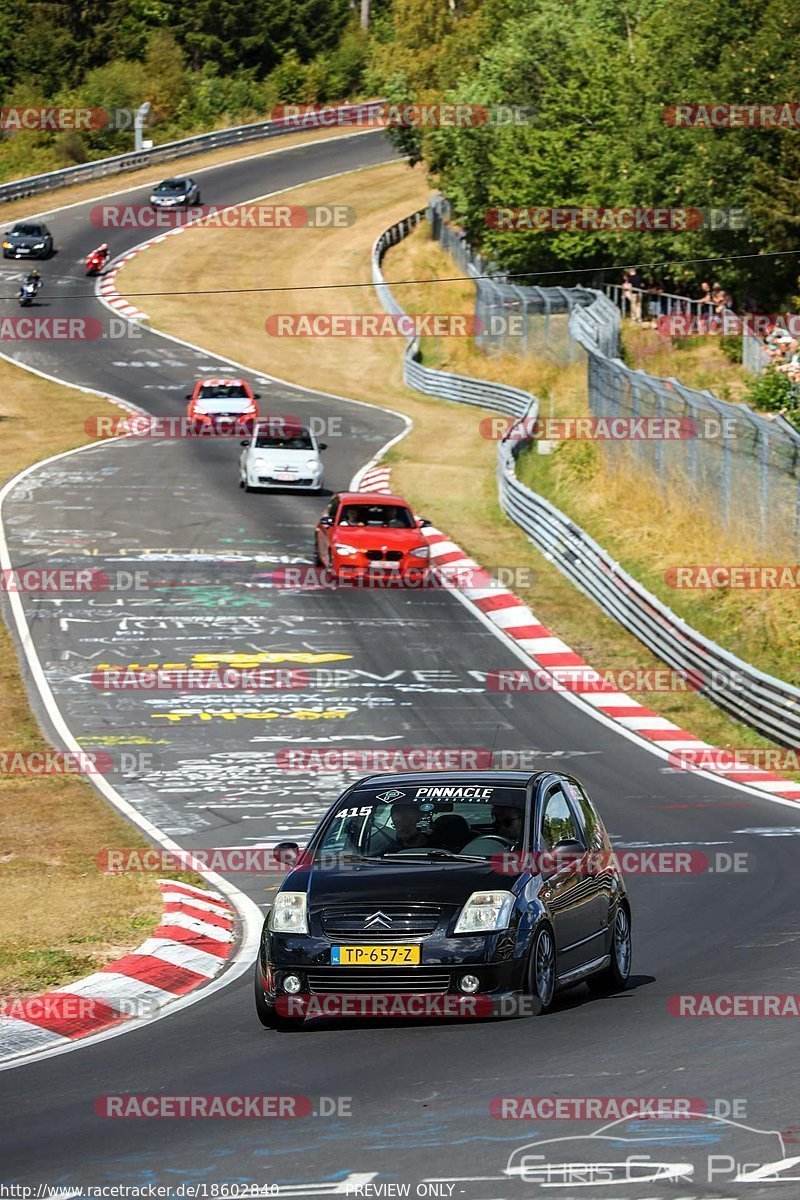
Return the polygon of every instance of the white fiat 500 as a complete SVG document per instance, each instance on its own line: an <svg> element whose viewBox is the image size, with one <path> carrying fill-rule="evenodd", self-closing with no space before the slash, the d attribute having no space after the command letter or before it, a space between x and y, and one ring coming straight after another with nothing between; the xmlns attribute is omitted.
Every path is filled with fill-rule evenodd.
<svg viewBox="0 0 800 1200"><path fill-rule="evenodd" d="M327 448L327 444L318 441L309 428L299 423L269 421L257 423L251 438L241 441L243 449L240 458L240 486L247 491L274 489L300 489L319 492L323 489L324 470L320 452Z"/></svg>

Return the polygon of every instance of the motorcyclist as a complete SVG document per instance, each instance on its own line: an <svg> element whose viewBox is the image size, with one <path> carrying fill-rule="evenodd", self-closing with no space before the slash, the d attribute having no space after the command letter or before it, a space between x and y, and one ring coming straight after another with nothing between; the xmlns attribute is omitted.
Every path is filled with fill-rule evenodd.
<svg viewBox="0 0 800 1200"><path fill-rule="evenodd" d="M32 268L25 277L24 282L25 286L32 286L37 293L42 285L40 274L37 268Z"/></svg>
<svg viewBox="0 0 800 1200"><path fill-rule="evenodd" d="M103 269L110 259L110 251L107 243L103 243L88 257L93 258L96 256L100 259L100 268Z"/></svg>

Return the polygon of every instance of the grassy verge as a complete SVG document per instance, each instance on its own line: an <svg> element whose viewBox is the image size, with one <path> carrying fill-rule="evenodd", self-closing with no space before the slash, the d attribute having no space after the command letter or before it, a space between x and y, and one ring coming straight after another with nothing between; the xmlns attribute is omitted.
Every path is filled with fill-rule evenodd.
<svg viewBox="0 0 800 1200"><path fill-rule="evenodd" d="M0 995L19 996L58 986L99 968L138 945L158 921L162 906L154 875L104 875L96 868L96 855L107 846L146 846L142 836L109 807L90 784L80 777L65 775L29 776L3 776L0 802ZM46 456L81 446L88 440L82 427L87 412L103 403L70 388L43 380L0 359L0 425L3 441L2 481ZM31 753L49 748L30 710L10 632L0 622L0 747Z"/></svg>
<svg viewBox="0 0 800 1200"><path fill-rule="evenodd" d="M709 390L720 399L734 402L744 400L753 377L741 366L741 339L722 339L712 336L699 336L691 338L666 338L652 328L626 320L622 323L622 342L625 361L633 368L664 378L675 377L685 386L698 390ZM729 343L735 358L729 357L722 348Z"/></svg>
<svg viewBox="0 0 800 1200"><path fill-rule="evenodd" d="M658 662L542 558L498 509L495 480L496 443L480 436L479 424L489 413L427 398L403 386L401 371L403 341L395 338L279 338L266 335L263 322L270 313L381 313L369 279L369 251L375 236L393 221L424 204L428 190L423 176L397 163L342 177L336 184L336 201L357 208L358 221L347 230L264 231L260 257L253 255L247 230L193 230L182 235L180 248L171 238L131 261L121 279L122 292L144 294L166 289L179 271L183 290L213 288L223 268L235 263L239 288L263 286L262 260L270 262L270 286L286 289L242 305L240 297L216 297L213 309L185 295L146 300L154 326L293 382L396 408L413 418L414 430L390 453L394 484L420 510L486 566L534 566L536 586L518 591L539 617L599 669L650 668ZM585 387L583 367L565 369L518 358L486 357L453 337L445 344L425 345L426 355L455 370L515 383L558 398L573 413ZM694 693L638 694L642 702L715 744L727 747L768 744ZM413 280L453 274L452 266L422 230L390 252L386 267L389 280ZM397 286L404 307L412 311L453 312L470 310L472 290L470 283ZM315 203L330 195L330 184L301 187L291 194L293 203ZM318 290L320 284L341 285L361 285Z"/></svg>

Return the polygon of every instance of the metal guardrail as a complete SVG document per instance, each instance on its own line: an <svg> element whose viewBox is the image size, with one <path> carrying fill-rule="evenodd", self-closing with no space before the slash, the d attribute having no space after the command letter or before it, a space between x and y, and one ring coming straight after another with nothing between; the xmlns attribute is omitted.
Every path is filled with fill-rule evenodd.
<svg viewBox="0 0 800 1200"><path fill-rule="evenodd" d="M522 389L506 385L440 371L427 367L420 362L419 339L409 339L404 355L404 380L409 386L423 393L478 407L482 407L511 416L521 416L528 412L535 397ZM422 209L409 216L387 230L376 240L372 252L372 277L378 295L385 309L393 315L407 315L394 296L381 271L381 262L387 250L405 237L423 220L428 210Z"/></svg>
<svg viewBox="0 0 800 1200"><path fill-rule="evenodd" d="M498 485L501 507L543 555L591 599L664 662L698 680L698 691L735 719L740 720L779 745L792 748L800 744L800 689L753 667L694 630L625 571L598 543L548 501L517 479L515 461L518 451L527 444L517 421L506 434L498 449ZM409 386L428 394L524 418L535 418L539 410L539 400L529 392L478 379L469 379L421 365L417 340L411 338L404 354L404 380ZM383 276L381 262L388 248L406 237L425 215L419 211L383 232L372 248L372 275L378 296L387 311L397 315L404 313ZM587 309L574 309L571 320L585 316ZM611 307L611 300L600 298Z"/></svg>
<svg viewBox="0 0 800 1200"><path fill-rule="evenodd" d="M267 139L306 128L321 128L319 121L312 112L296 118L271 120L233 127L163 144L144 151L127 153L25 178L0 185L0 203L46 192L72 184L119 174L152 164L156 164L206 151ZM357 114L366 114L381 101L371 101L366 103L332 106L338 113L337 121L346 126L349 115L357 125Z"/></svg>

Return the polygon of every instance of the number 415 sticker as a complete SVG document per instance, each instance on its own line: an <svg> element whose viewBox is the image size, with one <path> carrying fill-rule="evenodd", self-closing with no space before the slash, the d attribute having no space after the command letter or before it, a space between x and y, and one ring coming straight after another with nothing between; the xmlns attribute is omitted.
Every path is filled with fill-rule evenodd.
<svg viewBox="0 0 800 1200"><path fill-rule="evenodd" d="M336 815L335 819L339 819L349 817L368 816L371 811L371 806L363 806L341 809Z"/></svg>

